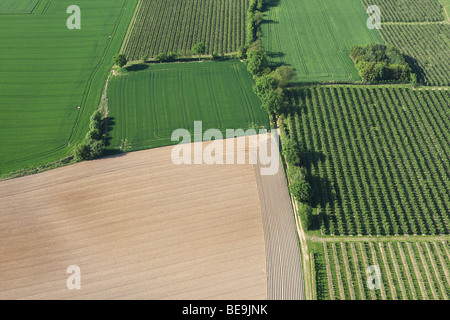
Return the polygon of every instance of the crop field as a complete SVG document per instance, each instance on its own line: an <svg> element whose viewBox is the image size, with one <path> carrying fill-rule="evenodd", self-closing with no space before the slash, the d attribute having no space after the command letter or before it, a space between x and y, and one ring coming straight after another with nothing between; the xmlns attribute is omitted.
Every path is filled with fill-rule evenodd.
<svg viewBox="0 0 450 320"><path fill-rule="evenodd" d="M320 206L323 233L343 235L369 234L373 235L420 234L448 234L450 227L450 139L448 134L450 121L450 93L443 90L415 90L400 88L344 87L315 87L301 91L291 91L292 110L286 121L290 134L297 138L305 150L304 163L310 173L315 206Z"/></svg>
<svg viewBox="0 0 450 320"><path fill-rule="evenodd" d="M350 48L354 45L361 45L373 42L379 43L383 42L376 30L369 30L366 26L367 15L359 0L340 0L339 2L331 0L319 0L315 1L299 0L283 0L279 5L270 9L266 15L266 21L262 24L263 38L263 43L274 63L284 63L292 65L297 71L297 80L302 82L351 81L361 80L349 56Z"/></svg>
<svg viewBox="0 0 450 320"><path fill-rule="evenodd" d="M2 245L0 257L0 299L243 299L267 299L267 280L265 244L257 181L253 165L174 165L171 160L172 146L125 154L115 157L81 163L36 175L0 182L0 236ZM68 275L66 271L71 264L81 268L81 290L68 290L66 286Z"/></svg>
<svg viewBox="0 0 450 320"><path fill-rule="evenodd" d="M417 25L383 25L381 33L386 43L393 45L400 49L408 58L417 74L420 81L427 85L440 86L449 86L450 84L450 24L446 23L437 23L439 24Z"/></svg>
<svg viewBox="0 0 450 320"><path fill-rule="evenodd" d="M447 20L449 20L450 22L450 18L448 17L450 14L450 0L440 0L440 1L446 10L447 16Z"/></svg>
<svg viewBox="0 0 450 320"><path fill-rule="evenodd" d="M73 146L82 140L88 130L89 117L98 106L105 79L112 63L112 56L118 52L135 7L137 0L101 1L80 0L76 3L82 8L82 30L69 30L66 26L66 21L69 16L66 12L68 6L72 5L72 1L54 1L47 3L45 7L39 7L41 14L2 15L0 21L0 62L2 70L0 80L0 176L19 169L41 165L58 160L72 153Z"/></svg>
<svg viewBox="0 0 450 320"><path fill-rule="evenodd" d="M381 11L381 22L434 22L446 19L441 5L438 0L362 0L365 8L374 5L379 6Z"/></svg>
<svg viewBox="0 0 450 320"><path fill-rule="evenodd" d="M205 44L207 53L220 53L235 52L245 43L246 31L246 17L249 0L142 0L138 7L130 34L124 46L124 52L130 60L139 60L143 55L154 56L160 53L178 52L184 55L191 50L194 44L201 41Z"/></svg>
<svg viewBox="0 0 450 320"><path fill-rule="evenodd" d="M171 140L172 131L181 128L194 132L194 121L203 121L203 130L215 128L220 130L257 127L269 127L269 120L266 112L261 109L261 103L252 90L253 81L244 64L239 62L194 62L190 63L160 64L152 65L147 70L127 73L126 75L113 77L110 82L108 89L109 113L115 123L112 132L111 146L127 150L132 150L174 144Z"/></svg>
<svg viewBox="0 0 450 320"><path fill-rule="evenodd" d="M9 13L31 13L36 5L41 1L39 0L13 0L15 1L7 0L0 0L0 14ZM44 2L48 0L43 0Z"/></svg>
<svg viewBox="0 0 450 320"><path fill-rule="evenodd" d="M447 244L442 241L407 242L396 241L386 242L333 242L323 242L323 248L320 253L316 253L314 258L320 265L324 264L326 272L319 270L318 287L318 299L346 300L448 300L450 293L450 252ZM366 273L366 269L370 266L378 266L380 270L380 289L370 290L368 286L368 277L374 273Z"/></svg>

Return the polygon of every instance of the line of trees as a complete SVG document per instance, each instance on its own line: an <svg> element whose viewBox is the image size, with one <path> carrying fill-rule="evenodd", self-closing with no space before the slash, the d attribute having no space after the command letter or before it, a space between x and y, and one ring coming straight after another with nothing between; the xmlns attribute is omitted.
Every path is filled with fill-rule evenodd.
<svg viewBox="0 0 450 320"><path fill-rule="evenodd" d="M74 157L76 161L89 160L95 159L100 157L104 155L105 149L105 145L104 124L101 112L97 110L93 114L90 118L90 123L89 127L90 129L85 138L84 142L76 146L74 152Z"/></svg>
<svg viewBox="0 0 450 320"><path fill-rule="evenodd" d="M268 112L269 116L284 118L284 114L288 112L285 102L286 99L285 94L288 84L295 76L295 69L287 65L283 65L273 70L270 65L269 60L260 40L261 34L260 26L263 20L262 10L265 4L264 0L252 0L248 9L247 32L248 39L246 45L240 48L238 54L240 59L246 59L247 69L252 75L255 81L253 89L262 102L262 108ZM314 219L312 207L309 204L312 194L312 190L307 178L308 176L307 170L302 165L301 157L302 155L302 148L294 137L290 135L284 122L280 121L282 152L289 167L289 189L299 204L299 208L298 213L303 224L306 229L311 229Z"/></svg>

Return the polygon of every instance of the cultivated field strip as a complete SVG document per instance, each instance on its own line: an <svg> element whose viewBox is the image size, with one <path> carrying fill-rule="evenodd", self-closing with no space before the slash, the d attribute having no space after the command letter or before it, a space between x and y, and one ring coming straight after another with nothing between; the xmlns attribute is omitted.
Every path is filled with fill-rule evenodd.
<svg viewBox="0 0 450 320"><path fill-rule="evenodd" d="M377 5L381 11L381 22L430 22L443 21L445 17L442 7L438 0L361 0L365 8L367 8L373 5Z"/></svg>
<svg viewBox="0 0 450 320"><path fill-rule="evenodd" d="M139 60L144 54L153 57L161 53L178 52L185 56L191 50L194 44L200 41L206 45L207 53L218 53L235 52L245 43L246 29L246 16L249 0L141 0L130 34L124 47L124 52L130 60Z"/></svg>
<svg viewBox="0 0 450 320"><path fill-rule="evenodd" d="M443 23L441 24L417 25L384 25L380 32L386 43L394 46L401 50L407 57L418 77L418 79L426 85L437 86L450 86L450 40L449 36L450 32L450 23Z"/></svg>
<svg viewBox="0 0 450 320"><path fill-rule="evenodd" d="M47 1L41 0L32 14L10 14L0 15L0 61L2 61L2 76L0 82L0 177L24 168L36 167L57 161L72 154L74 146L83 140L88 130L89 118L98 105L107 74L111 67L112 57L118 52L136 4L137 0L98 1L80 0L75 3L82 9L82 32L66 29L65 20L70 16L65 13L70 3L63 1ZM7 0L15 4L22 1Z"/></svg>
<svg viewBox="0 0 450 320"><path fill-rule="evenodd" d="M291 111L285 120L290 133L306 149L305 164L311 174L311 184L313 191L313 206L320 205L323 218L321 228L324 233L340 235L375 234L399 235L404 234L448 234L450 227L450 93L443 90L413 90L405 88L366 88L362 87L330 86L290 91Z"/></svg>
<svg viewBox="0 0 450 320"><path fill-rule="evenodd" d="M297 80L301 82L325 82L333 80L338 81L356 81L360 78L349 57L350 49L353 45L366 44L371 42L382 43L381 37L375 30L371 30L366 27L367 14L359 1L349 0L342 0L338 2L333 0L283 0L270 8L266 15L266 20L262 25L262 41L269 56L274 63L285 63L293 66L297 72Z"/></svg>
<svg viewBox="0 0 450 320"><path fill-rule="evenodd" d="M245 299L267 299L266 251L257 182L253 165L174 165L171 160L171 146L86 162L36 175L0 183L0 298L67 299ZM78 265L81 269L81 290L68 290L66 269L71 265ZM287 266L282 275L301 277L301 271L289 274ZM280 253L287 255L286 247L280 246ZM292 294L285 285L284 297ZM279 197L271 206L279 207ZM281 262L292 263L290 256ZM267 196L266 203L272 200Z"/></svg>
<svg viewBox="0 0 450 320"><path fill-rule="evenodd" d="M268 299L275 300L295 300L304 299L303 276L300 251L294 217L283 171L284 170L280 167L276 175L260 175L260 166L255 164L255 172L261 204L267 260L267 277L268 287L267 289Z"/></svg>
<svg viewBox="0 0 450 320"><path fill-rule="evenodd" d="M335 242L323 242L323 252L327 266L327 279L322 279L321 285L327 286L331 297L335 296L344 299L375 299L390 300L394 299L405 300L429 299L440 300L448 300L448 295L450 291L450 286L446 278L448 267L443 251L448 244L441 241L425 242L362 242L356 243L340 242L337 238ZM367 284L368 278L370 274L366 274L366 268L371 265L378 266L381 271L381 289L369 290ZM361 264L361 268L356 266L349 272L343 271L342 264L346 267L351 265L346 263L347 256ZM345 286L349 285L348 290Z"/></svg>
<svg viewBox="0 0 450 320"><path fill-rule="evenodd" d="M194 133L194 121L202 121L203 130L218 129L225 135L227 129L241 129L246 130L253 127L269 127L269 119L266 112L261 109L261 102L252 90L254 82L243 63L232 61L219 62L165 63L151 66L148 70L128 73L122 76L113 77L110 81L108 89L109 116L113 118L115 123L111 132L111 147L122 147L123 141L127 141L126 150L135 150L169 145L174 143L171 138L174 130L182 128Z"/></svg>

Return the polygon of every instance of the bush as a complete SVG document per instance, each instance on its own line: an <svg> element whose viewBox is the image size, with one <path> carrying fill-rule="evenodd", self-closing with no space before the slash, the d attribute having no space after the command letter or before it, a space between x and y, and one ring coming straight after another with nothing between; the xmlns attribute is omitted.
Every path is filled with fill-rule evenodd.
<svg viewBox="0 0 450 320"><path fill-rule="evenodd" d="M114 63L120 67L122 68L122 67L126 65L128 61L127 60L126 56L123 54L119 54L115 56L114 57Z"/></svg>
<svg viewBox="0 0 450 320"><path fill-rule="evenodd" d="M309 183L304 179L303 180L293 181L291 183L289 187L290 192L293 194L297 201L304 203L306 203L310 201L311 197L311 188Z"/></svg>
<svg viewBox="0 0 450 320"><path fill-rule="evenodd" d="M219 60L221 57L217 52L213 52L212 55L212 59L215 60Z"/></svg>
<svg viewBox="0 0 450 320"><path fill-rule="evenodd" d="M102 139L102 135L101 131L96 128L91 130L86 134L85 140L100 140Z"/></svg>
<svg viewBox="0 0 450 320"><path fill-rule="evenodd" d="M261 97L262 103L263 101L262 108L270 115L274 114L276 115L280 114L282 112L284 104L284 97L282 89L278 88L279 89L269 91L264 95Z"/></svg>
<svg viewBox="0 0 450 320"><path fill-rule="evenodd" d="M290 66L284 65L279 67L274 71L272 73L272 77L278 81L279 85L283 87L287 85L295 76L295 69Z"/></svg>
<svg viewBox="0 0 450 320"><path fill-rule="evenodd" d="M313 208L307 204L303 203L302 202L299 206L298 214L302 223L303 228L307 230L311 230L313 226L314 222Z"/></svg>
<svg viewBox="0 0 450 320"><path fill-rule="evenodd" d="M267 57L265 52L262 50L251 50L247 51L247 68L250 73L254 76L259 77L264 74L266 70L269 66L269 61Z"/></svg>
<svg viewBox="0 0 450 320"><path fill-rule="evenodd" d="M89 160L90 160L91 152L91 150L89 146L83 143L76 146L74 152L74 157L76 161Z"/></svg>
<svg viewBox="0 0 450 320"><path fill-rule="evenodd" d="M283 142L283 154L289 166L300 166L301 164L301 152L300 147L297 141L291 138L287 139Z"/></svg>
<svg viewBox="0 0 450 320"><path fill-rule="evenodd" d="M158 54L155 58L157 61L161 62L165 62L167 59L167 55L163 53Z"/></svg>
<svg viewBox="0 0 450 320"><path fill-rule="evenodd" d="M262 99L267 94L271 91L277 90L278 84L274 77L270 75L264 75L264 76L257 78L255 84L253 88L253 91Z"/></svg>
<svg viewBox="0 0 450 320"><path fill-rule="evenodd" d="M238 56L241 60L245 60L247 57L247 52L248 46L243 46L238 49Z"/></svg>

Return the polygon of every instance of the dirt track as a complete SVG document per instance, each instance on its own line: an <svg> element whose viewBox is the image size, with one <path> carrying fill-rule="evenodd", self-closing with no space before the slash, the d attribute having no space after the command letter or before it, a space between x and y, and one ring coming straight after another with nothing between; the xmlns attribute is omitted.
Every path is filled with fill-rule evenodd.
<svg viewBox="0 0 450 320"><path fill-rule="evenodd" d="M0 298L77 299L97 298L194 299L267 299L266 255L261 210L253 165L173 165L170 158L172 147L127 154L119 157L82 163L36 175L0 183ZM68 265L78 265L81 269L81 290L67 290L66 285Z"/></svg>

